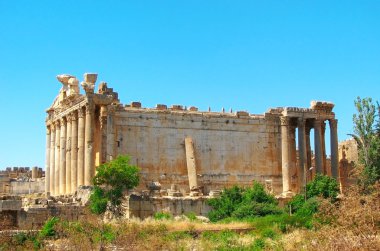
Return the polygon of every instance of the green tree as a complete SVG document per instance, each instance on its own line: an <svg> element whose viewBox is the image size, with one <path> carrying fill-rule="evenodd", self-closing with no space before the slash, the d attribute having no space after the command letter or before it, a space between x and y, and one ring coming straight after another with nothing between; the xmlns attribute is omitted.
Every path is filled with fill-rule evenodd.
<svg viewBox="0 0 380 251"><path fill-rule="evenodd" d="M379 103L374 104L371 98L362 98L358 97L354 102L357 113L353 115L354 133L350 134L355 140L358 146L359 163L363 170L361 174L360 181L364 188L380 179L380 122L379 118L380 108Z"/></svg>
<svg viewBox="0 0 380 251"><path fill-rule="evenodd" d="M97 168L97 172L93 180L94 188L90 198L90 208L93 213L100 214L105 212L108 204L110 210L115 212L120 204L123 193L126 189L131 189L135 187L139 184L139 168L129 164L130 158L129 156L118 156L117 158L107 163L103 164Z"/></svg>

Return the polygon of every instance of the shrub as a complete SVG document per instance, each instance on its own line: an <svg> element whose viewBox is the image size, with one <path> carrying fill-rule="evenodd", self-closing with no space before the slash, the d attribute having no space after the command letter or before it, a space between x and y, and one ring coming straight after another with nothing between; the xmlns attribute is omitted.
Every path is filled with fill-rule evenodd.
<svg viewBox="0 0 380 251"><path fill-rule="evenodd" d="M252 250L263 250L265 248L266 244L265 240L261 238L257 238L259 239L255 239L252 246Z"/></svg>
<svg viewBox="0 0 380 251"><path fill-rule="evenodd" d="M170 213L166 212L156 212L154 215L154 219L159 220L168 220L172 219L172 215Z"/></svg>
<svg viewBox="0 0 380 251"><path fill-rule="evenodd" d="M306 197L309 198L320 196L324 198L332 200L332 201L335 200L340 190L339 189L339 185L335 178L330 177L326 175L317 174L315 178L312 182L308 183L306 187Z"/></svg>
<svg viewBox="0 0 380 251"><path fill-rule="evenodd" d="M42 239L48 237L54 237L56 234L56 232L54 228L57 223L58 223L59 219L59 218L56 217L52 217L46 221L39 234L38 237Z"/></svg>
<svg viewBox="0 0 380 251"><path fill-rule="evenodd" d="M273 239L273 240L277 237L277 233L272 229L270 228L266 228L268 229L264 229L261 233L261 236L267 238Z"/></svg>
<svg viewBox="0 0 380 251"><path fill-rule="evenodd" d="M271 195L265 192L264 186L254 181L253 186L245 189L237 186L228 189L224 189L220 197L211 199L207 202L213 209L209 212L208 217L213 222L231 217L242 219L252 217L264 216L270 214L281 214L282 210L278 208L276 199Z"/></svg>
<svg viewBox="0 0 380 251"><path fill-rule="evenodd" d="M191 221L193 221L197 220L197 217L195 213L193 212L189 212L184 215Z"/></svg>

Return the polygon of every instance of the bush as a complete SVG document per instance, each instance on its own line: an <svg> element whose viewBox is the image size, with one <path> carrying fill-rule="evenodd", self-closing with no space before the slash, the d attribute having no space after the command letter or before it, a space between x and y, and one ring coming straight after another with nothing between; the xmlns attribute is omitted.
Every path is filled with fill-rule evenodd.
<svg viewBox="0 0 380 251"><path fill-rule="evenodd" d="M231 216L235 218L240 219L254 217L258 217L268 215L280 214L284 212L275 204L263 203L259 203L255 201L253 201L249 203L243 203L233 212Z"/></svg>
<svg viewBox="0 0 380 251"><path fill-rule="evenodd" d="M189 212L184 215L191 221L193 221L197 220L197 217L195 213L193 212Z"/></svg>
<svg viewBox="0 0 380 251"><path fill-rule="evenodd" d="M309 198L321 196L321 197L332 200L333 201L335 200L340 190L339 185L336 179L328 176L326 175L317 174L315 178L312 182L308 183L306 187L306 197Z"/></svg>
<svg viewBox="0 0 380 251"><path fill-rule="evenodd" d="M53 218L48 219L45 223L40 232L38 236L39 238L43 239L47 237L54 237L56 234L56 232L54 228L57 223L58 223L59 219L60 218L55 217L51 217Z"/></svg>
<svg viewBox="0 0 380 251"><path fill-rule="evenodd" d="M220 197L209 199L208 204L213 208L208 215L209 219L214 222L231 217L242 219L252 217L264 216L270 214L281 214L282 210L278 208L276 199L271 195L265 192L264 186L254 181L252 187L247 188L243 188L236 186L228 189L224 189Z"/></svg>
<svg viewBox="0 0 380 251"><path fill-rule="evenodd" d="M156 212L154 215L154 219L159 220L168 220L172 219L172 215L170 213L166 212Z"/></svg>

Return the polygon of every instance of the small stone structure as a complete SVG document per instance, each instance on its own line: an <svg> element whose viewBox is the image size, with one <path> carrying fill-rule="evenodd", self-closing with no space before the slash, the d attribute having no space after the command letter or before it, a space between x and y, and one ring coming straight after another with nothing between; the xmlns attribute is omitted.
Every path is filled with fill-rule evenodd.
<svg viewBox="0 0 380 251"><path fill-rule="evenodd" d="M42 168L36 167L28 168L30 167L7 167L6 170L0 171L0 194L17 195L36 193L45 193L45 179L44 177L45 173Z"/></svg>
<svg viewBox="0 0 380 251"><path fill-rule="evenodd" d="M253 180L270 184L272 193L285 197L290 196L304 187L305 172L312 167L312 158L310 142L310 131L314 129L315 154L315 172L330 174L335 177L339 176L337 122L333 109L334 105L328 102L312 101L310 108L287 107L273 108L261 115L251 114L245 111L226 112L199 111L196 107L179 105L168 106L160 104L153 108L145 108L139 101L124 105L119 102L117 93L104 82L100 84L97 92L94 91L97 74L88 73L81 84L85 94L80 94L78 80L73 76L64 74L57 77L63 85L57 97L47 111L46 164L46 191L53 195L71 194L81 185L90 185L97 166L113 159L120 154L131 155L131 163L141 167L141 184L136 190L141 191L149 184L156 181L160 183L165 190L175 184L177 194L197 196L237 184L242 185L250 185ZM331 170L327 170L325 147L325 121L329 121L331 140ZM296 150L298 144L299 151L298 164Z"/></svg>
<svg viewBox="0 0 380 251"><path fill-rule="evenodd" d="M208 197L204 196L200 197L193 197L189 196L185 197L161 196L150 196L136 195L132 194L126 198L124 203L122 204L125 217L128 218L138 218L143 219L154 216L155 212L166 212L174 216L186 215L188 213L193 213L198 216L206 216L211 209L211 208L207 203Z"/></svg>

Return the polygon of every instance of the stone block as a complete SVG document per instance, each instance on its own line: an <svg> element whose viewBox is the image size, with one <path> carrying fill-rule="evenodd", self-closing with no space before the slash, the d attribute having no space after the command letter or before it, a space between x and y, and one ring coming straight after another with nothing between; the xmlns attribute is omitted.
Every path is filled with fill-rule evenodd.
<svg viewBox="0 0 380 251"><path fill-rule="evenodd" d="M132 102L131 105L131 107L136 108L141 108L141 102Z"/></svg>
<svg viewBox="0 0 380 251"><path fill-rule="evenodd" d="M156 107L157 110L167 110L167 105L163 104L157 104Z"/></svg>

